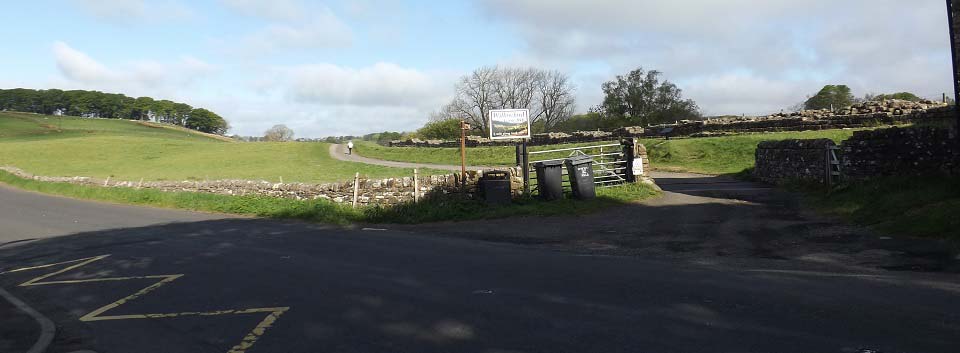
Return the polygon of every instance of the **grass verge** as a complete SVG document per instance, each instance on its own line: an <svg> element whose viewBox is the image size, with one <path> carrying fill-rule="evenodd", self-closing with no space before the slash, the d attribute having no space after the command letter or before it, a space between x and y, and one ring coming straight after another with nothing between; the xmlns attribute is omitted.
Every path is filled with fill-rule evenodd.
<svg viewBox="0 0 960 353"><path fill-rule="evenodd" d="M793 184L788 188L804 192L806 202L817 210L844 218L858 224L870 226L883 233L910 236L960 240L960 177L932 176L923 177L886 177L848 184L832 190L819 186Z"/></svg>
<svg viewBox="0 0 960 353"><path fill-rule="evenodd" d="M509 206L490 206L475 201L452 198L431 197L419 203L408 203L390 207L370 206L354 209L349 206L324 200L297 200L258 196L234 196L189 192L165 192L147 189L109 188L60 183L41 182L17 177L0 170L0 183L26 190L75 198L139 205L286 219L296 219L343 225L353 223L401 223L410 224L443 221L452 221L508 217L513 216L544 216L590 212L607 207L633 202L655 196L659 193L646 185L634 184L598 189L598 199L586 201L564 200L552 202L544 202L530 198L519 199Z"/></svg>

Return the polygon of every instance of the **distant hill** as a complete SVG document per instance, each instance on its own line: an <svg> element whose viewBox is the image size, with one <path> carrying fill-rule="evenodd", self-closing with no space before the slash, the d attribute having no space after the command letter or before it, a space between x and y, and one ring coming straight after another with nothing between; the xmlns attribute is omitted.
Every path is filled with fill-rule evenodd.
<svg viewBox="0 0 960 353"><path fill-rule="evenodd" d="M81 136L130 136L198 140L213 140L229 142L235 142L230 138L214 134L205 133L170 124L130 120L114 119L83 118L68 116L56 116L17 112L0 112L0 138L8 141L22 139L34 140L52 138L51 139Z"/></svg>
<svg viewBox="0 0 960 353"><path fill-rule="evenodd" d="M165 100L156 100L150 97L129 97L121 94L96 91L47 89L40 90L16 88L14 89L0 89L0 111L14 111L52 115L64 115L113 119L125 119L166 123L176 125L203 132L224 135L230 127L225 119L213 112L202 108L195 108L187 104Z"/></svg>

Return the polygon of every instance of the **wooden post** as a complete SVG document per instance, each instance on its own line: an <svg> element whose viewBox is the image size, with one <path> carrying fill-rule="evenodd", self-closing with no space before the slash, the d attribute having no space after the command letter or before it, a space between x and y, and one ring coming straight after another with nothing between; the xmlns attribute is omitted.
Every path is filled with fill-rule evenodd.
<svg viewBox="0 0 960 353"><path fill-rule="evenodd" d="M142 185L143 181L143 178L141 178L137 186L137 189L140 189Z"/></svg>
<svg viewBox="0 0 960 353"><path fill-rule="evenodd" d="M522 159L521 172L523 176L523 188L524 195L530 195L529 174L530 173L529 166L529 157L527 145L527 140L523 139L521 147Z"/></svg>
<svg viewBox="0 0 960 353"><path fill-rule="evenodd" d="M110 176L109 175L104 184L104 187L108 186L110 180Z"/></svg>
<svg viewBox="0 0 960 353"><path fill-rule="evenodd" d="M414 188L414 201L417 202L419 201L419 190L418 175L418 171L415 167L414 172L414 182L413 180Z"/></svg>
<svg viewBox="0 0 960 353"><path fill-rule="evenodd" d="M356 208L358 200L359 177L359 173L358 171L355 175L354 187L353 194L353 199L352 208Z"/></svg>
<svg viewBox="0 0 960 353"><path fill-rule="evenodd" d="M466 179L465 156L465 142L466 126L465 122L462 118L460 122L461 137L460 141L461 163L461 191L464 192L466 191Z"/></svg>

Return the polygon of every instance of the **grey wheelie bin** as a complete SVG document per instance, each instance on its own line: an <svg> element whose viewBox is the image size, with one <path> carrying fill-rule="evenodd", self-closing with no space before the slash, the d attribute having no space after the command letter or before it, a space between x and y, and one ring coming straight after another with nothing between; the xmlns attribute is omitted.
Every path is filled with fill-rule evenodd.
<svg viewBox="0 0 960 353"><path fill-rule="evenodd" d="M543 200L550 201L563 198L562 183L562 169L563 161L559 160L553 161L544 161L535 163L534 166L536 172L537 184L537 188L539 193L539 197Z"/></svg>
<svg viewBox="0 0 960 353"><path fill-rule="evenodd" d="M572 191L573 197L579 199L592 199L596 197L596 192L594 182L594 175L592 165L593 161L592 157L586 156L577 156L565 160L565 164L567 169Z"/></svg>

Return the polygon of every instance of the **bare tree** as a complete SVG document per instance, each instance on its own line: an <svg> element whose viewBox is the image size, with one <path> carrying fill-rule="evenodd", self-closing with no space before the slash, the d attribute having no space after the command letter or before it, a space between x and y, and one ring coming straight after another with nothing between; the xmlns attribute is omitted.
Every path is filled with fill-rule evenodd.
<svg viewBox="0 0 960 353"><path fill-rule="evenodd" d="M549 132L550 128L572 116L575 106L574 89L569 82L569 76L558 71L550 71L542 73L541 82L538 87L536 100L539 106L539 114L536 120L543 121L545 130Z"/></svg>
<svg viewBox="0 0 960 353"><path fill-rule="evenodd" d="M532 121L544 121L548 128L568 117L574 108L573 88L567 76L561 73L531 68L524 69L495 67L482 67L461 78L456 85L456 95L453 101L438 112L431 115L431 119L465 119L476 130L485 134L489 129L487 117L490 110L499 109L530 109Z"/></svg>
<svg viewBox="0 0 960 353"><path fill-rule="evenodd" d="M294 135L294 131L283 124L278 124L280 125L275 125L266 131L263 138L266 141L276 141L281 142L288 141L292 140Z"/></svg>

